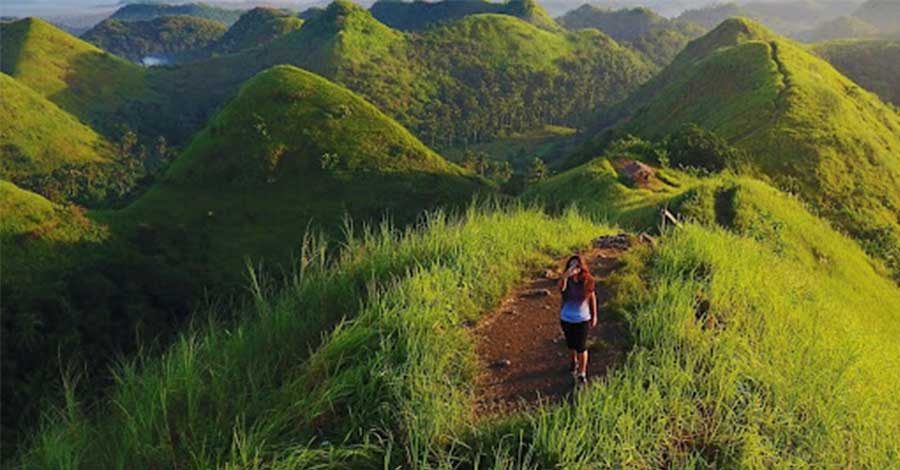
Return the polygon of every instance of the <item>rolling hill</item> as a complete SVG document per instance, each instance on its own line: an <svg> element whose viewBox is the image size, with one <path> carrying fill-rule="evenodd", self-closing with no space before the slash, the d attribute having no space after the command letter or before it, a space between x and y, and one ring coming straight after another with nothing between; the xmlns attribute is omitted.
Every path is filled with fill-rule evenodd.
<svg viewBox="0 0 900 470"><path fill-rule="evenodd" d="M896 80L900 73L900 41L878 40L847 40L823 42L812 46L812 50L826 60L840 72L861 86L879 95L882 100L900 107L900 80Z"/></svg>
<svg viewBox="0 0 900 470"><path fill-rule="evenodd" d="M109 18L124 21L146 21L166 16L190 16L215 21L229 26L236 22L244 11L223 8L201 3L171 4L159 3L133 3L124 6L112 14Z"/></svg>
<svg viewBox="0 0 900 470"><path fill-rule="evenodd" d="M884 259L899 273L900 221L896 218L900 207L900 115L802 47L776 35L750 20L732 18L691 44L673 63L630 98L623 108L629 117L620 129L655 141L676 131L687 123L695 123L716 133L747 153L747 159L730 163L733 167L769 178L778 186L800 195L840 228L852 234L872 253Z"/></svg>
<svg viewBox="0 0 900 470"><path fill-rule="evenodd" d="M552 30L556 30L560 28L547 13L537 3L530 0L513 0L499 3L482 0L445 0L434 2L386 0L378 0L370 7L370 11L377 20L393 28L406 31L420 31L432 26L460 19L466 16L478 14L504 14L518 17L541 28Z"/></svg>
<svg viewBox="0 0 900 470"><path fill-rule="evenodd" d="M173 63L190 58L214 44L226 34L227 28L219 22L191 16L163 16L154 19L141 21L125 21L113 19L106 19L84 34L81 38L111 53L141 64L147 57L160 63Z"/></svg>
<svg viewBox="0 0 900 470"><path fill-rule="evenodd" d="M281 36L296 30L303 24L303 20L288 11L269 8L257 7L243 14L216 43L212 48L212 53L231 53L264 45Z"/></svg>
<svg viewBox="0 0 900 470"><path fill-rule="evenodd" d="M836 19L822 23L812 30L798 34L798 39L807 42L815 42L839 39L854 39L873 38L878 36L882 33L879 28L857 17L851 16L843 16Z"/></svg>
<svg viewBox="0 0 900 470"><path fill-rule="evenodd" d="M896 34L900 33L900 3L892 0L868 0L860 6L852 15L877 27L885 34Z"/></svg>
<svg viewBox="0 0 900 470"><path fill-rule="evenodd" d="M149 223L157 226L186 225L208 237L215 271L221 265L239 269L245 255L283 263L309 225L336 232L345 213L370 222L386 215L407 223L428 207L463 204L476 192L490 189L480 180L432 152L398 124L352 92L307 71L288 66L277 66L250 79L192 141L158 184L125 211L125 218L134 223Z"/></svg>
<svg viewBox="0 0 900 470"><path fill-rule="evenodd" d="M647 8L640 8L617 10L608 10L585 4L560 18L559 23L568 29L573 30L588 28L596 28L611 36L615 40L631 47L640 52L651 61L661 67L666 66L689 41L702 35L707 30L692 22L666 19Z"/></svg>
<svg viewBox="0 0 900 470"><path fill-rule="evenodd" d="M118 58L39 19L29 18L0 24L0 70L36 92L88 125L106 135L115 134L131 101L150 95L146 87L144 72L142 68L124 59Z"/></svg>
<svg viewBox="0 0 900 470"><path fill-rule="evenodd" d="M43 97L5 74L0 74L0 115L8 117L0 122L0 178L13 181L37 174L50 172L66 164L110 163L114 154L113 145L77 119Z"/></svg>

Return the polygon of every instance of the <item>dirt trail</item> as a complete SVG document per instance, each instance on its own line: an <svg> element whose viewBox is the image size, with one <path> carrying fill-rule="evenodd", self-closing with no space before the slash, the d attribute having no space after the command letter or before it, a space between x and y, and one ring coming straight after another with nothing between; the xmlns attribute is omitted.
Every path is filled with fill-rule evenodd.
<svg viewBox="0 0 900 470"><path fill-rule="evenodd" d="M564 259L560 259L553 270L535 275L518 286L495 312L486 316L473 330L477 343L477 352L484 367L476 382L475 415L483 416L512 412L534 406L542 402L557 402L569 396L574 387L574 381L569 370L570 360L559 323L560 294L557 287L559 271ZM598 306L600 313L597 327L590 331L588 342L589 354L588 380L595 380L605 375L609 369L622 363L628 350L627 327L623 319L613 317L605 308L611 294L607 281L609 274L620 266L619 258L627 249L626 237L603 237L595 242L595 247L583 253L597 281Z"/></svg>

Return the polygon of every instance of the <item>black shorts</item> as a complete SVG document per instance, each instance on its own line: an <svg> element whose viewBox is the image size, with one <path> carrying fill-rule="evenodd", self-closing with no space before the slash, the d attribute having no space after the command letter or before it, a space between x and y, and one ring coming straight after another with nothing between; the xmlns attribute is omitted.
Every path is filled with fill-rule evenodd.
<svg viewBox="0 0 900 470"><path fill-rule="evenodd" d="M578 323L572 323L564 321L561 321L561 326L565 336L567 347L569 349L580 353L585 351L590 321L586 321Z"/></svg>

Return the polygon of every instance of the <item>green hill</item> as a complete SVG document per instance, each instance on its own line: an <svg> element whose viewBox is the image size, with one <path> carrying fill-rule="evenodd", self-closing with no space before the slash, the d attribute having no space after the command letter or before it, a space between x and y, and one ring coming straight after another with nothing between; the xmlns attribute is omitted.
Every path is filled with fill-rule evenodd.
<svg viewBox="0 0 900 470"><path fill-rule="evenodd" d="M566 32L544 30L510 15L473 15L415 34L403 33L378 22L369 12L351 3L337 0L318 16L304 23L303 27L274 40L261 49L216 58L171 69L152 71L153 82L178 104L178 119L190 119L197 127L252 74L277 64L290 64L318 73L360 94L432 145L453 145L488 140L507 133L529 131L549 123L576 127L595 111L619 101L650 76L651 68L640 56L597 31ZM529 107L517 105L527 98Z"/></svg>
<svg viewBox="0 0 900 470"><path fill-rule="evenodd" d="M900 106L900 80L896 80L900 73L900 41L876 40L831 41L813 45L812 50L826 60L840 72L861 86L879 95L882 100Z"/></svg>
<svg viewBox="0 0 900 470"><path fill-rule="evenodd" d="M41 95L90 126L110 134L117 125L128 102L146 93L144 72L139 66L105 52L94 46L62 31L40 19L30 18L0 25L0 70Z"/></svg>
<svg viewBox="0 0 900 470"><path fill-rule="evenodd" d="M166 16L190 16L215 21L229 26L236 22L244 11L218 7L202 3L192 3L173 5L162 3L132 3L119 9L109 18L124 21L146 21Z"/></svg>
<svg viewBox="0 0 900 470"><path fill-rule="evenodd" d="M853 14L855 16L879 28L885 34L895 34L900 33L900 3L892 0L868 0L859 7Z"/></svg>
<svg viewBox="0 0 900 470"><path fill-rule="evenodd" d="M636 93L624 106L630 119L621 125L622 130L651 139L659 139L689 123L695 123L716 133L747 153L747 160L730 162L731 167L769 178L778 186L800 195L840 228L854 235L871 252L885 259L899 272L900 223L896 216L900 207L900 116L876 97L840 74L828 64L794 43L771 33L750 20L732 19L693 43L665 70ZM585 155L591 155L590 145Z"/></svg>
<svg viewBox="0 0 900 470"><path fill-rule="evenodd" d="M0 122L0 178L15 181L27 176L49 172L66 164L109 163L113 158L114 150L112 144L72 116L30 89L4 74L0 74L0 114L7 117Z"/></svg>
<svg viewBox="0 0 900 470"><path fill-rule="evenodd" d="M560 24L571 30L590 28L596 28L609 35L618 42L631 46L657 65L665 67L689 41L702 35L706 30L695 23L678 20L669 20L646 8L640 8L616 10L609 10L586 4L569 12L559 19Z"/></svg>
<svg viewBox="0 0 900 470"><path fill-rule="evenodd" d="M310 223L335 232L346 213L370 221L388 215L403 223L413 220L424 208L464 203L476 192L487 188L482 182L428 149L402 127L355 94L316 75L290 66L278 66L250 79L194 139L157 185L125 211L131 222L166 226L185 225L209 237L215 272L221 264L238 270L244 256L284 261Z"/></svg>
<svg viewBox="0 0 900 470"><path fill-rule="evenodd" d="M147 56L152 56L161 61L171 63L191 56L191 51L195 54L215 43L226 34L227 28L219 22L191 16L165 16L143 21L127 21L108 19L100 23L84 34L81 38L111 53L139 63Z"/></svg>
<svg viewBox="0 0 900 470"><path fill-rule="evenodd" d="M559 29L557 25L537 3L526 0L514 0L498 3L481 0L446 0L434 2L391 0L378 0L370 7L370 11L375 18L390 27L406 31L419 31L431 26L460 19L466 16L478 14L505 14L519 17L540 27L551 30Z"/></svg>
<svg viewBox="0 0 900 470"><path fill-rule="evenodd" d="M893 395L898 384L898 289L855 244L806 211L798 201L754 180L723 178L700 183L678 209L698 220L660 236L656 246L634 248L611 279L615 294L601 314L620 316L635 344L622 365L580 391L577 399L507 417L477 416L472 411L474 378L491 370L479 363L471 324L496 308L520 281L555 258L588 245L593 237L611 230L572 210L555 219L535 210L473 210L457 221L436 215L418 229L401 234L375 233L350 241L331 264L304 263L301 274L273 294L261 294L237 324L214 324L185 333L166 353L141 365L121 366L113 396L87 416L71 401L23 457L23 468L40 468L58 458L84 468L113 459L145 467L260 465L276 469L397 467L590 468L600 463L611 467L768 467L817 465L890 468L897 460L900 409ZM723 225L701 218L709 205L721 207Z"/></svg>
<svg viewBox="0 0 900 470"><path fill-rule="evenodd" d="M264 45L276 38L300 28L304 21L288 11L259 7L244 13L236 23L229 28L227 32L213 47L213 53L231 53Z"/></svg>
<svg viewBox="0 0 900 470"><path fill-rule="evenodd" d="M879 28L859 18L852 16L843 16L838 18L824 23L811 30L798 35L798 39L807 42L815 42L839 39L856 39L871 38L879 36L880 32Z"/></svg>

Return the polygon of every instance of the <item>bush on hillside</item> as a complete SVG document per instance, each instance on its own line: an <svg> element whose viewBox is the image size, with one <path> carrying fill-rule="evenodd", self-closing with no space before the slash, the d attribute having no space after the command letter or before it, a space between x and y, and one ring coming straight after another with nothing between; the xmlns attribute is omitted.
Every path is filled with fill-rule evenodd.
<svg viewBox="0 0 900 470"><path fill-rule="evenodd" d="M670 164L677 167L699 169L712 173L719 172L725 169L729 162L735 161L740 155L740 151L731 145L723 138L694 124L690 124L681 130L668 136L662 144L667 149Z"/></svg>

